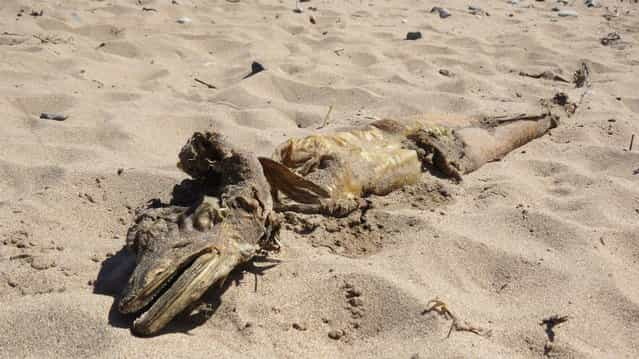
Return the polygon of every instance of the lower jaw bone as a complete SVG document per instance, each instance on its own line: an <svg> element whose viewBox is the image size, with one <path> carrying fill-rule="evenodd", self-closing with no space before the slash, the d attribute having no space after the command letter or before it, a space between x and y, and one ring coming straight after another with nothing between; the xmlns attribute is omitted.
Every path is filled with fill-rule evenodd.
<svg viewBox="0 0 639 359"><path fill-rule="evenodd" d="M151 335L157 332L167 324L178 314L198 299L215 283L221 279L226 278L231 271L241 262L242 256L238 253L224 253L214 252L204 254L198 257L191 266L186 269L166 292L152 305L150 309L134 322L133 331L140 335Z"/></svg>

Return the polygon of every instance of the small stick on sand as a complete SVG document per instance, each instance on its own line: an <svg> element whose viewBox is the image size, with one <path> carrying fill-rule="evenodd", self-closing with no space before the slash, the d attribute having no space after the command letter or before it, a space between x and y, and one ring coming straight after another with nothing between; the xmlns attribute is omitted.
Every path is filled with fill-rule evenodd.
<svg viewBox="0 0 639 359"><path fill-rule="evenodd" d="M632 133L631 138L629 146L629 151L632 151L635 135L634 133L633 135Z"/></svg>
<svg viewBox="0 0 639 359"><path fill-rule="evenodd" d="M206 86L207 88L212 89L217 89L217 87L211 84L197 78L195 78L194 81L195 81Z"/></svg>
<svg viewBox="0 0 639 359"><path fill-rule="evenodd" d="M332 112L333 108L333 105L330 105L326 115L325 116L322 124L318 127L316 128L318 129L325 128L323 127L327 126L330 120L330 116Z"/></svg>
<svg viewBox="0 0 639 359"><path fill-rule="evenodd" d="M465 331L473 333L478 335L487 337L492 334L491 330L487 330L478 326L471 324L467 322L460 323L459 319L449 310L445 302L442 301L436 298L427 302L427 308L421 313L424 315L432 311L434 311L443 316L447 319L451 319L452 323L447 335L447 339L450 336L453 330L458 331Z"/></svg>

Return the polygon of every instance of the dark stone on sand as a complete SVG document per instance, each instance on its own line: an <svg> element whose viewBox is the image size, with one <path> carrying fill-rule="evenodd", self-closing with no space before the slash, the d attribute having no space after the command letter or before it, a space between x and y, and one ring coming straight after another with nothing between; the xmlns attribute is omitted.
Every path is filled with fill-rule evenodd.
<svg viewBox="0 0 639 359"><path fill-rule="evenodd" d="M41 112L40 118L43 119L58 121L63 121L67 119L69 117L63 114L57 113L43 112L42 114Z"/></svg>
<svg viewBox="0 0 639 359"><path fill-rule="evenodd" d="M421 32L417 31L418 32L408 32L406 36L406 40L417 40L422 38L422 36Z"/></svg>

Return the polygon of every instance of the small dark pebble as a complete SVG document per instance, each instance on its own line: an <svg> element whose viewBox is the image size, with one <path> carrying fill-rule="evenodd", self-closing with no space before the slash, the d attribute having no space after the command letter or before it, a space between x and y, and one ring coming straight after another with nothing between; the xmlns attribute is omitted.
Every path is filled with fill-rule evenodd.
<svg viewBox="0 0 639 359"><path fill-rule="evenodd" d="M55 113L44 112L40 114L40 119L45 119L57 121L63 121L67 119L69 117L63 114Z"/></svg>
<svg viewBox="0 0 639 359"><path fill-rule="evenodd" d="M253 61L251 65L251 72L242 79L246 79L256 74L265 70L265 67L261 64L258 62Z"/></svg>
<svg viewBox="0 0 639 359"><path fill-rule="evenodd" d="M292 326L295 329L301 331L306 331L307 329L306 325L305 325L302 323L293 323Z"/></svg>
<svg viewBox="0 0 639 359"><path fill-rule="evenodd" d="M421 32L417 31L419 32L408 32L406 35L406 40L417 40L422 38L422 36Z"/></svg>
<svg viewBox="0 0 639 359"><path fill-rule="evenodd" d="M440 74L447 77L452 77L455 75L452 72L446 69L441 69L439 70L439 74Z"/></svg>

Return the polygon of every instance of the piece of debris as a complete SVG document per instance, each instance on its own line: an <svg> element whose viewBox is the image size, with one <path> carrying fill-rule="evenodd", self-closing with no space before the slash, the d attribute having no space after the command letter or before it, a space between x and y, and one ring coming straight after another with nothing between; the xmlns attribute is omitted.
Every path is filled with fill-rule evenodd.
<svg viewBox="0 0 639 359"><path fill-rule="evenodd" d="M447 339L450 336L453 330L458 331L464 331L471 332L478 335L487 337L492 334L491 330L487 330L478 326L470 324L466 322L460 323L459 319L449 310L445 302L442 301L436 298L427 302L427 308L420 314L424 315L432 311L434 311L447 319L453 320L447 335Z"/></svg>
<svg viewBox="0 0 639 359"><path fill-rule="evenodd" d="M569 100L569 96L565 93L564 92L560 92L555 94L551 101L553 104L558 105L563 107L565 111L569 114L574 114L579 106L575 103Z"/></svg>
<svg viewBox="0 0 639 359"><path fill-rule="evenodd" d="M14 260L23 259L30 260L32 257L32 255L24 253L22 254L20 254L12 256L9 257L9 260Z"/></svg>
<svg viewBox="0 0 639 359"><path fill-rule="evenodd" d="M43 16L43 10L37 11L33 10L30 12L30 16L37 17Z"/></svg>
<svg viewBox="0 0 639 359"><path fill-rule="evenodd" d="M311 15L310 17L309 15L309 20L311 24L315 25L316 23L316 22L315 18Z"/></svg>
<svg viewBox="0 0 639 359"><path fill-rule="evenodd" d="M211 84L197 78L194 78L194 81L206 86L207 88L212 89L217 89L217 87Z"/></svg>
<svg viewBox="0 0 639 359"><path fill-rule="evenodd" d="M538 79L543 79L561 82L569 83L570 82L561 76L551 71L546 71L539 73L527 73L523 71L519 73L520 76L524 76L533 78Z"/></svg>
<svg viewBox="0 0 639 359"><path fill-rule="evenodd" d="M588 66L585 62L582 62L580 69L576 70L573 76L573 81L575 84L575 88L580 88L585 86L590 87L590 70Z"/></svg>
<svg viewBox="0 0 639 359"><path fill-rule="evenodd" d="M157 12L157 9L148 7L142 7L142 11L151 12Z"/></svg>
<svg viewBox="0 0 639 359"><path fill-rule="evenodd" d="M292 327L297 330L301 331L305 331L307 330L307 326L305 324L301 323L298 323L296 322L292 324Z"/></svg>
<svg viewBox="0 0 639 359"><path fill-rule="evenodd" d="M346 50L343 48L339 48L341 49L337 49L333 51L337 56L341 56L341 54Z"/></svg>
<svg viewBox="0 0 639 359"><path fill-rule="evenodd" d="M117 175L120 176L124 171L124 169L122 168L118 168L117 171Z"/></svg>
<svg viewBox="0 0 639 359"><path fill-rule="evenodd" d="M585 0L584 3L585 6L591 8L591 7L598 8L602 6L599 0Z"/></svg>
<svg viewBox="0 0 639 359"><path fill-rule="evenodd" d="M484 15L488 16L490 15L481 8L481 7L473 5L469 5L468 8L470 14L480 16Z"/></svg>
<svg viewBox="0 0 639 359"><path fill-rule="evenodd" d="M443 76L449 77L453 77L454 75L454 73L449 70L445 69L441 69L437 72Z"/></svg>
<svg viewBox="0 0 639 359"><path fill-rule="evenodd" d="M568 321L569 317L567 316L563 316L553 315L553 316L543 319L541 323L538 324L541 326L546 326L545 331L547 335L550 342L553 342L555 337L554 327L567 321Z"/></svg>
<svg viewBox="0 0 639 359"><path fill-rule="evenodd" d="M616 32L613 32L609 33L604 37L600 39L601 44L605 46L612 45L613 45L620 40L621 40L621 36Z"/></svg>
<svg viewBox="0 0 639 359"><path fill-rule="evenodd" d="M265 70L266 70L263 66L263 65L258 62L253 61L251 65L251 72L244 77L242 78L245 79L246 79L256 74Z"/></svg>
<svg viewBox="0 0 639 359"><path fill-rule="evenodd" d="M406 35L406 40L417 40L422 38L422 36L421 32L417 31L418 32L408 32Z"/></svg>
<svg viewBox="0 0 639 359"><path fill-rule="evenodd" d="M559 11L558 14L559 17L577 17L578 15L578 13L576 11L568 9L564 9Z"/></svg>
<svg viewBox="0 0 639 359"><path fill-rule="evenodd" d="M634 140L635 136L635 134L632 134L631 137L629 147L629 151L632 151L633 147Z"/></svg>
<svg viewBox="0 0 639 359"><path fill-rule="evenodd" d="M69 117L65 115L60 113L56 113L44 112L40 114L40 119L44 119L58 121L63 121L67 119Z"/></svg>
<svg viewBox="0 0 639 359"><path fill-rule="evenodd" d="M430 11L431 13L435 13L436 12L439 14L440 18L446 18L451 16L450 11L445 8L439 7L433 7Z"/></svg>
<svg viewBox="0 0 639 359"><path fill-rule="evenodd" d="M94 198L89 194L87 193L85 193L80 196L81 197L82 197L86 198L89 202L94 203L96 203Z"/></svg>
<svg viewBox="0 0 639 359"><path fill-rule="evenodd" d="M186 17L181 17L177 19L176 22L180 24L189 24L193 21L190 18Z"/></svg>

